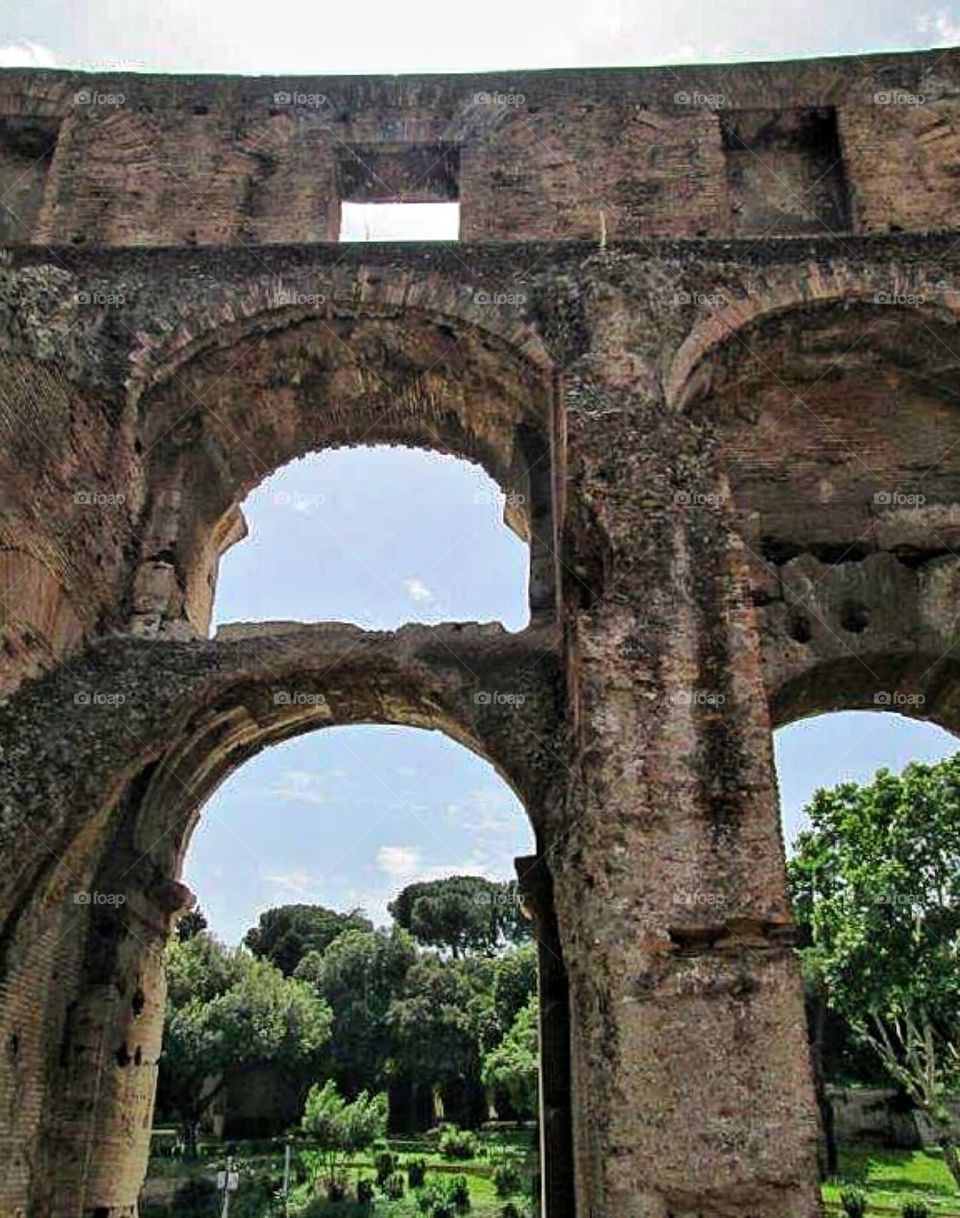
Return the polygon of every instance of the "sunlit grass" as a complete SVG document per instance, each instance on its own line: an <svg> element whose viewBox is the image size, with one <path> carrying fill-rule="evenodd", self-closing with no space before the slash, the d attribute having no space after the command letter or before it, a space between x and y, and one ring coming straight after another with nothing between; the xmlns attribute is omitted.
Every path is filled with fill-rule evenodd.
<svg viewBox="0 0 960 1218"><path fill-rule="evenodd" d="M841 1150L839 1178L826 1184L823 1191L825 1202L838 1209L841 1189L856 1184L866 1192L871 1212L899 1214L902 1205L909 1200L923 1201L934 1215L960 1217L960 1195L939 1151L898 1151L863 1149Z"/></svg>

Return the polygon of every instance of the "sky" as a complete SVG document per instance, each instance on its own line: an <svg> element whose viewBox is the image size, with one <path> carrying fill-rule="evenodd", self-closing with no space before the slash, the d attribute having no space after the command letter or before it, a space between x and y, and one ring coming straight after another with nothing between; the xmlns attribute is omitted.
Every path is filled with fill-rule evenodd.
<svg viewBox="0 0 960 1218"><path fill-rule="evenodd" d="M492 0L469 6L437 0L369 0L362 6L286 0L34 0L0 10L0 65L99 70L273 74L510 71L520 90L526 69L800 57L960 45L960 5L894 0L699 0L629 3L625 0ZM239 769L208 802L188 855L185 876L219 936L236 943L265 907L299 900L366 910L378 921L386 921L388 900L407 882L463 871L501 878L511 875L513 857L533 851L532 834L520 803L487 763L435 732L383 727L330 728L268 750ZM498 620L514 631L526 624L526 547L501 524L501 493L475 466L432 454L381 449L326 452L292 464L258 487L244 505L251 532L222 562L215 623L273 619L342 620L389 629L405 621ZM778 733L775 741L786 837L793 840L812 791L845 780L868 781L882 765L897 770L912 759L935 760L954 752L954 739L938 728L888 713L845 713L795 724ZM344 237L388 239L432 235L407 211L413 228L402 232L391 215L344 214ZM447 209L436 237L452 237L456 220Z"/></svg>

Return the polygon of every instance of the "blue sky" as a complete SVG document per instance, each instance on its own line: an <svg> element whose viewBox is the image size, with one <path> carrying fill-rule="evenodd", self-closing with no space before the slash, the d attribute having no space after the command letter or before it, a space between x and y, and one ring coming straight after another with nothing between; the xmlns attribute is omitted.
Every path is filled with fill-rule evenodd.
<svg viewBox="0 0 960 1218"><path fill-rule="evenodd" d="M287 73L510 70L521 86L523 69L789 57L960 44L960 5L894 0L745 0L631 3L626 0L491 0L467 8L439 0L370 0L363 5L228 0L35 0L0 12L0 66L35 65L133 71ZM407 882L460 870L507 877L514 856L533 849L524 810L488 764L436 733L388 728L331 728L269 750L240 769L209 802L189 854L186 875L219 934L235 942L268 904L313 900L341 908L361 905L382 921L388 900ZM349 620L368 627L391 628L405 621L500 620L512 630L526 622L526 551L500 521L500 494L480 470L450 459L399 450L357 450L321 454L287 467L255 491L245 506L252 534L223 560L216 610L216 622L283 618ZM776 744L786 830L792 838L812 790L845 779L868 780L878 767L948 756L956 746L946 732L890 714L832 715L779 732ZM364 218L357 217L350 235L363 236ZM391 229L371 236L401 236Z"/></svg>

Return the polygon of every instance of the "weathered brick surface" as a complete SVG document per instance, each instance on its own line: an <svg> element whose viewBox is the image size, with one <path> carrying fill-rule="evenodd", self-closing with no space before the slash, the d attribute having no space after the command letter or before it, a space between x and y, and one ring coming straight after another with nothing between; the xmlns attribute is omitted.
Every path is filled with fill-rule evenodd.
<svg viewBox="0 0 960 1218"><path fill-rule="evenodd" d="M957 333L960 299L953 136L958 56L947 53L790 64L505 76L287 81L0 73L0 192L9 188L45 131L57 136L18 190L0 271L0 598L0 1213L43 1218L125 1218L134 1213L146 1153L164 996L158 953L187 894L177 879L196 816L215 784L263 746L334 723L389 722L441 729L492 761L526 802L540 850L537 917L550 941L548 1218L810 1218L817 1212L816 1119L786 889L771 745L772 726L835 707L892 706L960 730L956 660L960 474ZM220 555L244 534L238 502L276 467L316 449L363 441L416 445L477 460L512 494L509 523L531 543L531 627L517 635L461 623L378 635L335 623L252 625L206 638ZM342 196L377 197L378 185L462 202L461 244L346 249L333 243ZM74 103L77 90L125 95L122 105ZM86 890L123 896L119 907L76 904ZM277 101L276 92L323 96L323 103ZM477 700L492 689L524 700Z"/></svg>

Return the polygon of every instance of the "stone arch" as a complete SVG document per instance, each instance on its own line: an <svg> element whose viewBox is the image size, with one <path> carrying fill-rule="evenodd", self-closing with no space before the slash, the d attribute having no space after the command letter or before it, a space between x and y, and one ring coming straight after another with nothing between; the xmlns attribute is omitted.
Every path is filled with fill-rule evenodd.
<svg viewBox="0 0 960 1218"><path fill-rule="evenodd" d="M960 292L937 271L936 264L898 261L888 266L832 258L828 264L820 260L799 267L790 264L767 268L737 281L714 280L689 330L671 358L663 379L665 396L670 409L682 410L704 391L700 374L711 355L734 339L747 336L757 325L804 311L818 311L834 306L878 304L877 296L884 297L883 306L888 309L897 298L921 298L930 316L960 317ZM699 298L696 292L689 292L691 299Z"/></svg>
<svg viewBox="0 0 960 1218"><path fill-rule="evenodd" d="M730 324L739 309L727 306L725 319L712 322L715 342L705 349L677 399L687 414L713 430L729 508L747 558L748 579L760 630L764 670L774 724L835 709L881 708L902 699L904 713L931 719L954 731L960 687L954 654L960 535L960 350L955 300L946 292L913 305L876 303L874 286L861 284L848 301L834 298L843 283L842 269L817 280L818 299L803 303L769 298L741 306L754 319L719 341L717 326ZM906 271L894 287L901 296L935 291L923 276Z"/></svg>
<svg viewBox="0 0 960 1218"><path fill-rule="evenodd" d="M406 281L348 297L339 282L319 292L316 277L302 281L312 292L273 285L273 311L223 320L200 339L179 332L156 367L147 392L130 387L136 410L135 430L146 467L147 500L139 531L144 543L130 598L135 632L186 637L206 632L220 553L243 533L235 512L242 497L268 474L293 459L323 448L362 444L401 444L446 452L481 464L508 494L506 522L531 544L531 609L535 616L552 613L554 599L552 465L554 406L552 381L540 346L528 328L490 324L475 303L450 312L459 289L434 290L433 296ZM293 298L314 300L311 307L281 303ZM256 293L249 309L264 303Z"/></svg>
<svg viewBox="0 0 960 1218"><path fill-rule="evenodd" d="M47 1023L24 1047L23 1066L40 1089L30 1107L41 1128L42 1155L24 1183L31 1206L45 1214L104 1211L114 1218L131 1216L145 1163L163 1010L162 947L175 915L189 897L177 878L188 831L199 807L227 773L269 744L337 722L395 723L438 729L489 760L519 795L542 839L563 798L554 762L558 728L558 664L549 638L506 634L500 627L408 627L390 636L348 627L267 627L235 629L219 640L184 644L115 640L83 655L75 666L15 696L0 711L11 762L24 783L10 796L21 806L37 798L36 811L3 825L4 853L22 864L4 875L2 945L3 1037L20 1036L38 1002ZM85 773L50 773L42 795L19 760L35 751L39 737L56 736L59 746L80 755L89 741L87 711L95 711L98 749L90 753ZM77 902L77 891L105 894L107 903ZM491 689L512 695L509 700L486 697Z"/></svg>
<svg viewBox="0 0 960 1218"><path fill-rule="evenodd" d="M749 587L763 633L764 662L776 706L781 690L792 689L786 704L832 710L829 697L840 697L842 705L873 705L873 697L898 690L908 694L919 681L938 704L951 699L954 586L960 566L955 555L960 544L960 358L955 314L941 305L866 303L860 299L796 307L765 316L710 350L693 375L683 398L686 413L713 433L725 500L747 557ZM852 687L842 698L828 675L843 668ZM827 662L827 676L818 688L810 675Z"/></svg>

